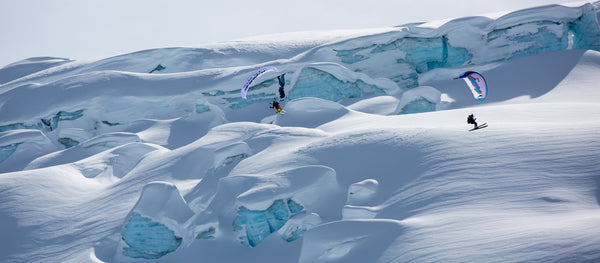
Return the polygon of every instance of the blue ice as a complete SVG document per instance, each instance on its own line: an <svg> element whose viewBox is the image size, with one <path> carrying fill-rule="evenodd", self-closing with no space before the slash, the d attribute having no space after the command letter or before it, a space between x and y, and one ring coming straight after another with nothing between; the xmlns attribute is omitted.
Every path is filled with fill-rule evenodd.
<svg viewBox="0 0 600 263"><path fill-rule="evenodd" d="M210 107L208 105L202 104L197 104L196 103L195 108L196 113L200 113L199 114L210 111Z"/></svg>
<svg viewBox="0 0 600 263"><path fill-rule="evenodd" d="M341 80L331 74L324 71L313 68L304 68L300 73L300 75L294 87L289 93L288 97L291 99L306 97L315 97L332 101L339 101L348 98L357 98L368 95L381 95L386 93L383 90L373 85L370 85L360 80L356 80L355 82L349 82Z"/></svg>
<svg viewBox="0 0 600 263"><path fill-rule="evenodd" d="M395 50L402 51L406 56L402 59L398 59L397 63L405 66L408 70L398 70L395 76L385 76L403 87L412 88L418 86L418 74L426 72L436 68L461 66L470 62L471 56L467 49L453 46L449 44L447 37L443 36L441 37L412 37L400 38L390 43L386 44L371 45L364 47L351 50L336 50L336 54L344 63L353 64L365 60L370 59L372 55L383 53Z"/></svg>
<svg viewBox="0 0 600 263"><path fill-rule="evenodd" d="M7 159L15 152L18 147L18 145L21 143L15 143L7 145L3 146L0 146L0 163Z"/></svg>
<svg viewBox="0 0 600 263"><path fill-rule="evenodd" d="M278 97L278 91L279 85L276 77L261 82L250 87L248 91L247 98L245 99L240 96L239 90L235 90L234 92L217 92L215 96L224 95L223 97L226 101L230 103L230 108L234 109L238 109L257 103L263 103L266 105L274 99ZM206 94L202 93L205 95L213 95L211 94Z"/></svg>
<svg viewBox="0 0 600 263"><path fill-rule="evenodd" d="M281 199L275 200L271 206L265 210L251 210L244 207L239 207L238 214L234 222L234 230L241 233L240 238L240 242L247 246L254 247L256 246L269 235L284 226L289 219L297 215L305 212L304 207L291 199L284 200Z"/></svg>
<svg viewBox="0 0 600 263"><path fill-rule="evenodd" d="M42 130L43 128L47 128L51 130L55 130L57 128L60 121L70 120L74 120L82 117L84 109L78 110L73 112L61 111L54 115L48 118L44 118L40 119L36 124L30 125L22 123L16 123L0 126L0 132L11 130L20 129L35 129Z"/></svg>
<svg viewBox="0 0 600 263"><path fill-rule="evenodd" d="M65 146L66 148L70 148L75 146L79 144L79 141L75 140L71 138L66 137L62 137L58 139L58 142Z"/></svg>
<svg viewBox="0 0 600 263"><path fill-rule="evenodd" d="M420 99L411 102L403 107L401 112L399 113L401 114L405 114L418 113L434 111L436 110L436 104L429 101L425 99Z"/></svg>
<svg viewBox="0 0 600 263"><path fill-rule="evenodd" d="M60 121L74 120L82 117L83 115L84 109L72 112L60 111L51 117L47 118L40 119L36 124L30 125L22 123L14 123L0 126L0 132L19 129L32 129L41 130L48 129L51 131L56 129ZM0 146L0 163L10 157L15 151L18 145L19 144L10 144L12 145ZM62 144L63 144L67 149L80 143L70 138L61 138L57 141Z"/></svg>
<svg viewBox="0 0 600 263"><path fill-rule="evenodd" d="M41 119L41 122L51 130L55 130L57 128L60 121L70 120L74 120L82 117L84 109L80 110L78 110L73 112L61 111L60 111L52 117L44 119Z"/></svg>
<svg viewBox="0 0 600 263"><path fill-rule="evenodd" d="M418 75L436 68L455 67L471 65L475 59L480 63L488 63L539 54L551 51L571 49L590 49L600 51L600 29L593 5L587 5L581 17L571 20L543 20L520 23L509 24L501 28L493 28L488 31L472 32L481 36L473 36L484 41L481 45L466 47L451 44L451 39L458 39L462 37L457 28L437 37L421 36L418 30L407 36L403 34L395 40L385 44L370 44L352 49L335 49L336 55L342 62L348 64L351 68L355 63L360 70L370 70L361 67L358 63L371 59L380 59L376 54L397 51L404 55L395 61L398 65L398 71L388 71L384 70L369 72L376 75L380 72L385 72L383 76L375 76L388 78L396 82L402 88L413 88L418 86Z"/></svg>
<svg viewBox="0 0 600 263"><path fill-rule="evenodd" d="M498 49L507 48L507 43L518 43L519 49L513 50L506 56L501 59L506 60L528 56L556 50L566 50L568 47L568 38L566 28L564 24L547 21L542 21L533 23L527 23L506 28L499 29L489 32L486 39L491 46ZM527 29L533 24L537 31L534 33L528 33L526 34L514 32L527 32ZM556 32L561 32L558 36ZM523 28L522 31L518 29Z"/></svg>
<svg viewBox="0 0 600 263"><path fill-rule="evenodd" d="M570 23L568 27L569 33L573 35L573 44L572 49L590 49L600 51L600 28L593 8L588 6L588 8L593 9L586 12L585 11L580 18L575 20Z"/></svg>
<svg viewBox="0 0 600 263"><path fill-rule="evenodd" d="M182 238L175 235L174 231L162 224L142 216L138 213L133 213L121 233L123 241L129 246L124 248L123 255L133 258L156 259L174 251L182 244Z"/></svg>

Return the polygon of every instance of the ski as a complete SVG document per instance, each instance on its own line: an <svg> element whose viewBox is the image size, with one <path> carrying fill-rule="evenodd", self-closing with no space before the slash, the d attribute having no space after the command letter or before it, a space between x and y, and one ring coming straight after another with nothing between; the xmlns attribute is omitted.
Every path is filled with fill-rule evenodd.
<svg viewBox="0 0 600 263"><path fill-rule="evenodd" d="M477 130L479 129L486 128L488 126L487 123L484 123L480 125L475 128L468 130L471 131Z"/></svg>

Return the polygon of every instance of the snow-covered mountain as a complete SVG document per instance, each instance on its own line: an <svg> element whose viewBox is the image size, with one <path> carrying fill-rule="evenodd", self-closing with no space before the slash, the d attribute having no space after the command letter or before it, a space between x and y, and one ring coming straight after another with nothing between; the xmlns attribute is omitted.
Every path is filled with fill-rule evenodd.
<svg viewBox="0 0 600 263"><path fill-rule="evenodd" d="M194 48L170 48L146 50L92 62L80 62L62 58L31 58L0 68L0 262L600 262L600 89L600 1L574 4L543 6L496 16L480 16L370 30L300 33L261 37ZM475 101L463 81L453 79L469 69L485 75L489 88L486 100ZM278 94L278 76L285 75L285 115L274 114L268 103ZM246 100L240 97L240 87L254 70L269 65L279 69L262 75L251 86ZM465 118L471 113L490 127L471 132Z"/></svg>

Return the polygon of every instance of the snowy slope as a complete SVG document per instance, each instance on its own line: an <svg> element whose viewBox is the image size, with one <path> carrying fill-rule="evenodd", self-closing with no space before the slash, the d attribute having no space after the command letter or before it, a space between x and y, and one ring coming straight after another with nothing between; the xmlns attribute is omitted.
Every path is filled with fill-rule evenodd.
<svg viewBox="0 0 600 263"><path fill-rule="evenodd" d="M80 62L51 58L36 58L12 64L0 70L0 201L0 262L509 262L595 262L600 260L600 133L600 89L600 27L598 21L600 2L569 6L547 6L513 12L499 17L474 17L452 20L433 27L434 23L365 31L326 33L307 40L305 35L272 36L199 48L175 48L148 50L92 62ZM466 70L477 70L486 76L490 89L485 102L475 102L463 81L451 79ZM277 115L266 105L277 93L277 75L286 73L286 115ZM263 75L250 89L247 100L240 99L239 90L247 75L264 65L276 66L280 71ZM490 127L469 133L465 117L471 113ZM166 69L148 73L160 63Z"/></svg>

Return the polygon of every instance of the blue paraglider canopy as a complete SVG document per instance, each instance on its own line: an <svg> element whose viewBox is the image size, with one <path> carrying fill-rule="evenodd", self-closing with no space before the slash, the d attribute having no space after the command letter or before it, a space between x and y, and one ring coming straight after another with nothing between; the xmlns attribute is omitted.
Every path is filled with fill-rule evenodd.
<svg viewBox="0 0 600 263"><path fill-rule="evenodd" d="M473 71L467 71L458 77L463 79L469 87L473 95L476 100L483 100L486 98L487 94L487 84L485 80L481 74Z"/></svg>
<svg viewBox="0 0 600 263"><path fill-rule="evenodd" d="M274 71L279 71L274 67L269 66L267 67L263 67L255 71L248 77L243 86L241 90L241 97L245 99L246 99L246 95L249 88L253 81L263 74L267 72Z"/></svg>

